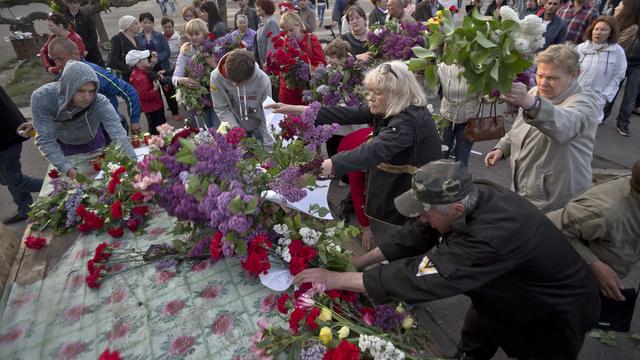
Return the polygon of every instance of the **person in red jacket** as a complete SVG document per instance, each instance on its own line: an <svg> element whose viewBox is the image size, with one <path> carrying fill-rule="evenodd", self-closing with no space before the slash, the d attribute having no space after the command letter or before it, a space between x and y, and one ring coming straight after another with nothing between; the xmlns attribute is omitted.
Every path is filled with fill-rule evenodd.
<svg viewBox="0 0 640 360"><path fill-rule="evenodd" d="M164 104L160 92L160 83L158 78L153 70L153 66L149 60L150 54L149 50L139 51L141 50L130 50L125 57L125 61L127 65L133 68L130 78L130 82L137 92L141 107L147 119L149 132L154 135L158 134L157 127L165 123Z"/></svg>
<svg viewBox="0 0 640 360"><path fill-rule="evenodd" d="M69 28L68 21L63 14L53 13L48 16L47 21L50 32L49 38L40 51L40 59L47 72L54 75L59 75L60 67L56 66L54 59L49 58L49 51L48 47L51 40L57 37L66 37L73 41L78 48L79 52L83 58L86 54L85 46L81 37L76 32Z"/></svg>
<svg viewBox="0 0 640 360"><path fill-rule="evenodd" d="M364 251L368 251L372 249L373 241L373 235L369 227L369 220L364 211L364 207L366 199L365 194L365 176L366 172L358 170L347 173L349 182L350 194L354 209L358 222L362 229L362 247ZM338 147L338 152L353 150L371 138L372 128L367 127L352 132L343 137Z"/></svg>
<svg viewBox="0 0 640 360"><path fill-rule="evenodd" d="M280 21L280 27L282 31L287 33L285 40L288 45L294 38L300 49L303 56L306 55L312 71L320 65L326 65L327 62L320 43L316 35L307 32L301 18L295 13L288 11L281 16ZM302 91L305 89L299 88L291 89L287 87L283 76L281 77L279 87L279 101L288 104L299 105L303 105L302 96Z"/></svg>

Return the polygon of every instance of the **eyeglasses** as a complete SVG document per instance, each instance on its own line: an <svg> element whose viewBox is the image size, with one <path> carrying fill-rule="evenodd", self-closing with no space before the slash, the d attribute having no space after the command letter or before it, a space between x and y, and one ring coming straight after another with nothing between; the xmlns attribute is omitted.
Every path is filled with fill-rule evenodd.
<svg viewBox="0 0 640 360"><path fill-rule="evenodd" d="M398 78L397 74L395 72L390 64L386 63L381 65L380 65L378 69L381 74L391 73L394 77Z"/></svg>

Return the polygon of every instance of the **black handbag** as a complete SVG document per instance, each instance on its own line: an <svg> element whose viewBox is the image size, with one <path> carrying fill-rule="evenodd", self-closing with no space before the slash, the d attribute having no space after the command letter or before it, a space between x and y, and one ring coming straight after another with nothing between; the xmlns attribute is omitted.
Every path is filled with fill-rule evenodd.
<svg viewBox="0 0 640 360"><path fill-rule="evenodd" d="M625 297L625 301L617 301L609 298L600 293L601 305L600 317L595 327L602 330L622 332L629 332L638 293L634 288L628 288L626 289L621 289L621 293Z"/></svg>

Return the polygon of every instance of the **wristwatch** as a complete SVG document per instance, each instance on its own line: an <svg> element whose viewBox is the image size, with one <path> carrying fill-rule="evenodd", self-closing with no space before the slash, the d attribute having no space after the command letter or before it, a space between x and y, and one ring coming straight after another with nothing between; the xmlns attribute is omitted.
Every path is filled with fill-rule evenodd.
<svg viewBox="0 0 640 360"><path fill-rule="evenodd" d="M532 106L528 108L523 108L523 111L527 113L532 113L533 111L537 111L541 103L541 99L540 96L535 96L535 100Z"/></svg>

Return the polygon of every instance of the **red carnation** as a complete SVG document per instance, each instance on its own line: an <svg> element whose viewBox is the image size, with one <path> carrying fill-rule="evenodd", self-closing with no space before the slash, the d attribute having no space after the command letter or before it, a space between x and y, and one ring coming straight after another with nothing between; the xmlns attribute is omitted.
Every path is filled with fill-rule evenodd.
<svg viewBox="0 0 640 360"><path fill-rule="evenodd" d="M449 11L455 14L459 12L459 10L455 5L452 5L449 7Z"/></svg>
<svg viewBox="0 0 640 360"><path fill-rule="evenodd" d="M76 214L82 217L84 217L87 211L85 206L82 204L81 204L77 206L76 210Z"/></svg>
<svg viewBox="0 0 640 360"><path fill-rule="evenodd" d="M132 214L138 215L143 217L147 215L148 211L148 207L146 206L137 206L133 208L132 207L131 213L132 211Z"/></svg>
<svg viewBox="0 0 640 360"><path fill-rule="evenodd" d="M24 243L27 248L33 249L37 250L43 248L46 244L46 239L41 237L28 236L25 240Z"/></svg>
<svg viewBox="0 0 640 360"><path fill-rule="evenodd" d="M108 234L114 238L118 238L123 236L124 235L124 231L122 227L118 226L117 226L108 230Z"/></svg>
<svg viewBox="0 0 640 360"><path fill-rule="evenodd" d="M114 194L117 186L120 182L120 179L117 177L112 177L108 184L108 191L110 194Z"/></svg>
<svg viewBox="0 0 640 360"><path fill-rule="evenodd" d="M340 299L346 302L353 304L355 304L358 299L358 293L350 291L344 291L339 295Z"/></svg>
<svg viewBox="0 0 640 360"><path fill-rule="evenodd" d="M306 321L307 326L313 330L315 330L318 328L318 324L316 322L317 317L319 316L321 311L318 307L314 307L309 313L307 316Z"/></svg>
<svg viewBox="0 0 640 360"><path fill-rule="evenodd" d="M48 176L53 179L57 178L59 177L59 173L58 170L54 169L53 169L48 172Z"/></svg>
<svg viewBox="0 0 640 360"><path fill-rule="evenodd" d="M355 345L346 340L342 340L336 348L328 350L324 355L323 360L358 360L360 356L360 352L359 348Z"/></svg>
<svg viewBox="0 0 640 360"><path fill-rule="evenodd" d="M123 166L121 166L113 172L112 176L119 176L126 172L126 168Z"/></svg>
<svg viewBox="0 0 640 360"><path fill-rule="evenodd" d="M325 294L331 298L333 300L334 300L340 297L342 292L339 290L332 289L325 292Z"/></svg>
<svg viewBox="0 0 640 360"><path fill-rule="evenodd" d="M120 355L117 351L110 351L108 348L104 350L104 351L100 356L98 359L99 360L122 360L121 356Z"/></svg>
<svg viewBox="0 0 640 360"><path fill-rule="evenodd" d="M139 202L143 200L144 198L144 194L138 191L139 192L135 192L131 197L131 201L134 202Z"/></svg>
<svg viewBox="0 0 640 360"><path fill-rule="evenodd" d="M221 256L222 252L222 240L223 234L219 231L217 231L214 235L212 240L210 244L210 254L211 258L215 260L219 260Z"/></svg>
<svg viewBox="0 0 640 360"><path fill-rule="evenodd" d="M92 163L92 164L94 171L100 171L101 169L102 164L101 161L97 160L94 160Z"/></svg>
<svg viewBox="0 0 640 360"><path fill-rule="evenodd" d="M360 310L361 315L363 320L367 325L372 326L375 321L376 317L376 313L374 309L370 307L362 307Z"/></svg>
<svg viewBox="0 0 640 360"><path fill-rule="evenodd" d="M279 312L283 314L287 314L288 313L288 309L286 305L288 303L286 302L290 300L289 294L285 293L278 298L277 303L277 308Z"/></svg>
<svg viewBox="0 0 640 360"><path fill-rule="evenodd" d="M216 39L216 38L215 34L214 34L210 32L207 35L210 41L211 39L212 41Z"/></svg>
<svg viewBox="0 0 640 360"><path fill-rule="evenodd" d="M306 269L307 267L306 261L301 257L295 257L291 259L289 269L291 274L295 276L296 275Z"/></svg>
<svg viewBox="0 0 640 360"><path fill-rule="evenodd" d="M305 313L304 311L297 308L295 308L293 312L291 314L289 321L289 326L292 331L294 334L298 332L299 326L299 322L305 317Z"/></svg>
<svg viewBox="0 0 640 360"><path fill-rule="evenodd" d="M115 219L121 219L122 217L122 205L120 200L116 200L111 206L111 216Z"/></svg>
<svg viewBox="0 0 640 360"><path fill-rule="evenodd" d="M231 129L230 129L228 133L225 136L226 141L231 144L233 145L237 145L238 144L247 137L246 133L244 129L240 127L235 127Z"/></svg>
<svg viewBox="0 0 640 360"><path fill-rule="evenodd" d="M88 287L93 289L101 287L100 286L100 272L98 271L94 271L96 272L91 273L85 277L85 281Z"/></svg>
<svg viewBox="0 0 640 360"><path fill-rule="evenodd" d="M135 219L131 219L127 220L126 224L128 228L131 232L135 232L137 229L139 225L138 221Z"/></svg>
<svg viewBox="0 0 640 360"><path fill-rule="evenodd" d="M108 260L111 256L112 252L112 248L107 244L103 242L104 243L101 243L96 247L95 252L93 259L97 262L99 262L103 260Z"/></svg>

